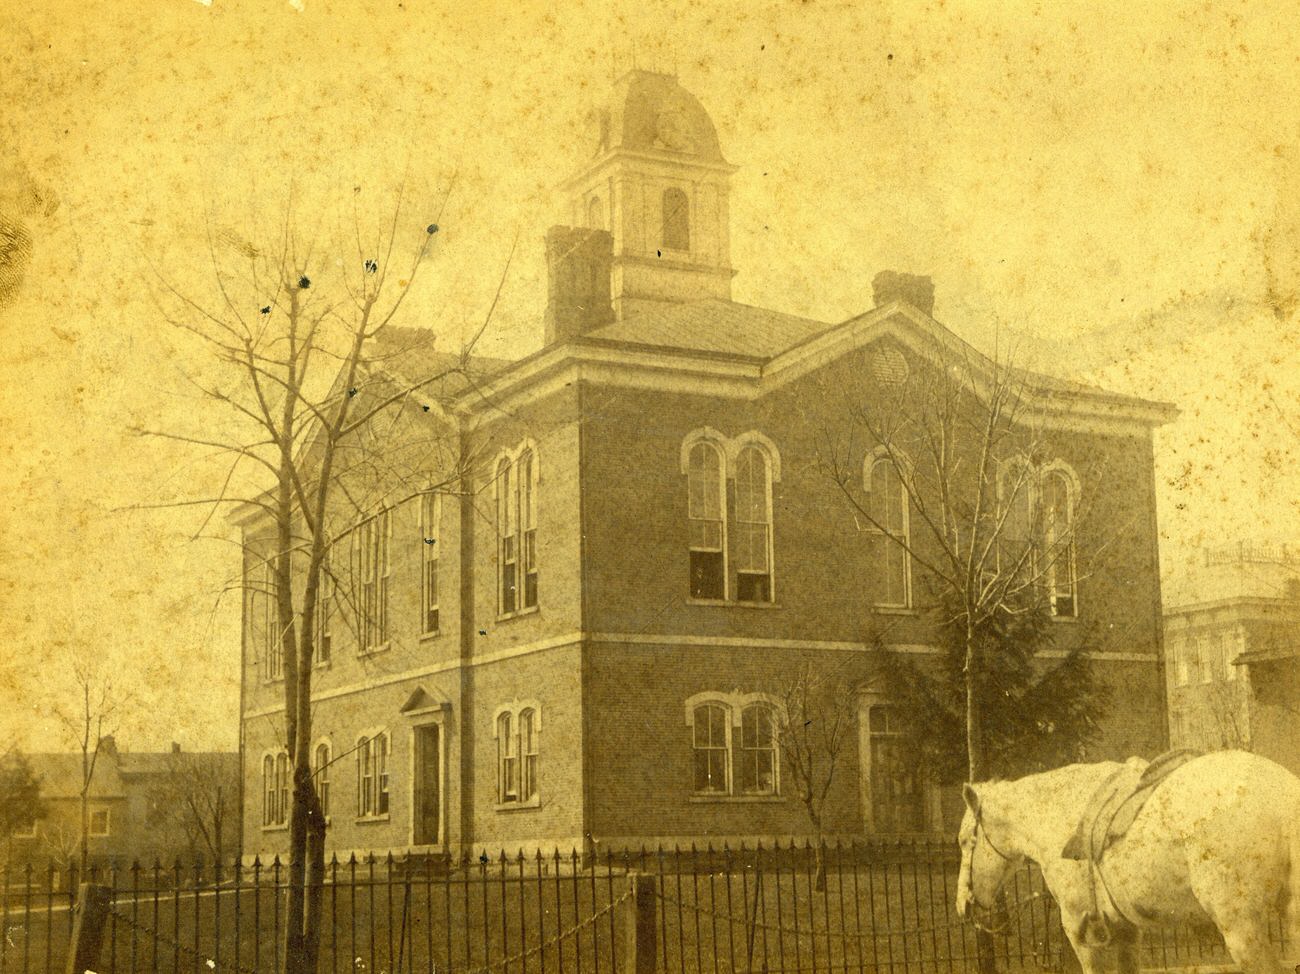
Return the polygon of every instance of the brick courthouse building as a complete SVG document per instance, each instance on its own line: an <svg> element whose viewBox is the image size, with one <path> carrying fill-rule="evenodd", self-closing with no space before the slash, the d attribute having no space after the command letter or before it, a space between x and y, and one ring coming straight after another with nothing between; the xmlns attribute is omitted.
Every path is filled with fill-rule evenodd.
<svg viewBox="0 0 1300 974"><path fill-rule="evenodd" d="M593 116L591 161L569 184L573 225L547 234L550 289L541 350L456 393L442 419L430 412L427 432L481 458L456 493L409 495L355 528L363 622L335 627L315 682L314 727L332 851L583 848L808 834L806 813L783 776L768 728L796 660L838 666L861 689L856 740L845 755L825 812L829 834L945 829L943 804L905 762L900 720L875 688L866 635L885 613L890 652L932 655L934 636L914 566L869 544L817 460L817 437L844 424L841 390L893 381L901 371L934 367L948 356L979 356L932 318L932 292L920 278L882 276L873 309L835 325L732 302L727 165L708 114L672 77L637 70L617 83L609 108ZM1131 526L1109 544L1107 567L1074 580L1058 605L1055 654L1088 635L1100 675L1113 691L1101 750L1106 756L1153 753L1164 739L1152 429L1172 415L1168 407L1032 376L1026 393L1041 402L1057 471L1107 471L1089 490L1095 523ZM286 849L287 784L277 663L265 647L265 598L248 595L243 658L244 851L265 854ZM438 357L414 349L386 360L406 377L437 367ZM249 513L247 571L258 572L257 522ZM1081 528L1080 552L1098 541Z"/></svg>

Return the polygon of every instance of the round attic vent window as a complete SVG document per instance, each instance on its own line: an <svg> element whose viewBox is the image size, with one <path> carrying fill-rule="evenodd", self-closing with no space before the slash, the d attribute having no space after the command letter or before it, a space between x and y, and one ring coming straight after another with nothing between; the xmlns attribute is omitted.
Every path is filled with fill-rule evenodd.
<svg viewBox="0 0 1300 974"><path fill-rule="evenodd" d="M899 385L907 379L909 372L907 360L898 349L890 347L881 349L875 352L870 361L871 372L875 380L882 385Z"/></svg>

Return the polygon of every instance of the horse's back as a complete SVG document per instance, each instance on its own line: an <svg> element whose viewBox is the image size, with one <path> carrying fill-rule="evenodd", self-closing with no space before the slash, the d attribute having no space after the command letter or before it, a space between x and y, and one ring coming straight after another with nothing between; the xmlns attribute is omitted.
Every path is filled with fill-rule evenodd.
<svg viewBox="0 0 1300 974"><path fill-rule="evenodd" d="M1223 896L1243 899L1244 890L1256 890L1270 902L1281 890L1288 876L1291 840L1300 830L1300 778L1265 758L1243 751L1220 751L1198 757L1173 771L1151 796L1125 837L1110 854L1113 867L1124 870L1139 900L1161 899L1183 883L1203 904L1209 887L1222 887Z"/></svg>

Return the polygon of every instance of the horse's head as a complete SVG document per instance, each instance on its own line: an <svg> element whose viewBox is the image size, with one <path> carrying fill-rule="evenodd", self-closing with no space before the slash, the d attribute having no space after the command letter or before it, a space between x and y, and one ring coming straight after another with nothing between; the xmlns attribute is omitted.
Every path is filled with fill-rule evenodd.
<svg viewBox="0 0 1300 974"><path fill-rule="evenodd" d="M997 894L1010 870L1021 857L1009 850L1004 850L996 838L990 837L980 796L975 787L968 783L963 785L963 796L966 806L958 837L962 853L956 900L956 908L959 916L969 919L974 909L988 911L993 908Z"/></svg>

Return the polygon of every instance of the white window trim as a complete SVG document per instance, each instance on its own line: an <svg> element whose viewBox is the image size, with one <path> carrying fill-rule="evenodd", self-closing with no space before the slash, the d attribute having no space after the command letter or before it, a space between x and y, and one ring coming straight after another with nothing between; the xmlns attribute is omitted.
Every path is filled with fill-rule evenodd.
<svg viewBox="0 0 1300 974"><path fill-rule="evenodd" d="M778 800L782 798L781 785L781 751L779 734L789 718L783 702L773 695L765 692L743 692L736 690L731 692L705 691L691 695L684 702L685 725L692 731L691 743L692 762L694 758L694 736L695 712L698 707L708 704L720 705L726 713L726 792L701 792L694 789L692 766L691 796L695 800ZM737 747L736 739L741 730L744 710L757 703L772 708L774 724L774 776L775 790L771 794L738 792L736 786L735 754Z"/></svg>
<svg viewBox="0 0 1300 974"><path fill-rule="evenodd" d="M911 497L904 478L910 477L913 467L910 457L896 450L891 453L887 448L881 446L868 453L863 462L862 475L863 489L869 498L872 493L872 475L877 464L886 462L898 477L902 504L902 537L906 543L902 546L903 564L903 598L901 603L881 601L873 602L873 607L882 609L909 610L914 607L913 565L910 549L912 542L910 523ZM873 525L867 525L870 532L884 539L887 544L896 544L888 535Z"/></svg>
<svg viewBox="0 0 1300 974"><path fill-rule="evenodd" d="M328 802L322 802L322 810L327 826L332 818L328 805L334 802L336 788L334 778L334 771L336 763L336 753L331 740L328 736L323 736L316 739L312 746L311 754L313 786L317 789L318 796L321 781L320 774L323 768L325 772L325 782L329 787ZM326 765L319 765L318 760L319 749L323 746L328 749L328 761Z"/></svg>
<svg viewBox="0 0 1300 974"><path fill-rule="evenodd" d="M420 543L420 619L418 628L422 636L437 635L442 626L440 606L442 587L442 566L441 551L442 493L431 488L418 494L418 512ZM430 560L436 562L435 585L438 597L430 603L427 573ZM428 629L427 624L430 610L439 611L439 624L433 629ZM432 525L425 523L425 497L431 498L431 513ZM431 550L434 557L429 557Z"/></svg>
<svg viewBox="0 0 1300 974"><path fill-rule="evenodd" d="M391 785L391 773L388 769L392 756L392 737L387 727L371 727L358 732L355 738L356 768L356 793L354 807L355 820L359 823L390 821L392 802L392 789L387 790L389 810L378 812L381 777L377 760L377 753L372 753L373 767L373 809L363 811L362 800L363 794L361 786L361 765L365 752L371 748L374 741L382 738L385 742L385 759L384 766Z"/></svg>
<svg viewBox="0 0 1300 974"><path fill-rule="evenodd" d="M687 477L687 507L688 553L698 550L706 551L710 549L697 549L691 546L689 534L691 519L689 505L690 477L690 457L697 446L703 444L716 452L718 463L718 502L720 526L720 540L722 560L722 602L728 602L730 590L729 525L727 497L727 485L729 465L726 439L715 430L706 428L690 433L683 442L680 460L682 474ZM688 582L688 598L695 598L690 596ZM702 600L711 602L720 600Z"/></svg>
<svg viewBox="0 0 1300 974"><path fill-rule="evenodd" d="M1047 566L1049 605L1051 617L1059 620L1079 618L1079 582L1077 568L1077 509L1081 491L1081 481L1071 466L1057 457L1040 467L1035 478L1041 504L1044 480L1050 475L1058 474L1064 477L1066 483L1068 506L1068 538L1065 549L1071 585L1072 612L1059 614L1056 610L1056 559ZM1048 528L1044 517L1044 532Z"/></svg>
<svg viewBox="0 0 1300 974"><path fill-rule="evenodd" d="M543 731L542 706L535 698L515 698L508 703L500 705L492 713L492 738L497 744L497 753L495 761L495 793L494 808L497 812L523 808L537 808L541 806L540 769L540 759L541 745L539 740L537 748L539 770L534 782L533 795L526 799L521 798L507 799L504 794L500 745L500 721L502 716L509 715L511 719L511 733L515 736L517 751L515 755L519 784L523 784L523 768L526 755L522 748L522 741L519 731L519 715L531 709L533 716L533 734L538 737Z"/></svg>
<svg viewBox="0 0 1300 974"><path fill-rule="evenodd" d="M695 446L702 442L709 444L720 452L724 464L719 486L722 531L723 577L723 596L721 600L688 598L688 602L713 605L720 604L745 607L759 605L775 606L777 598L777 577L776 573L774 485L781 482L781 453L773 439L754 429L729 438L715 428L705 426L691 431L683 438L679 451L679 469L681 474L689 479L689 458ZM730 551L732 518L728 502L728 480L734 484L736 476L736 462L741 452L751 446L760 450L766 462L767 472L766 494L769 597L766 602L739 602L733 589Z"/></svg>
<svg viewBox="0 0 1300 974"><path fill-rule="evenodd" d="M522 496L518 482L518 464L524 455L531 454L531 471L530 494L540 522L541 505L538 494L542 481L539 447L535 441L529 436L511 449L502 449L494 458L491 466L495 507L494 526L497 536L495 557L496 567L497 619L503 620L540 611L540 577L541 573L540 542L536 542L539 588L537 604L525 607L524 534L525 513L520 505ZM503 546L506 536L501 533L502 463L508 465L512 483L511 496L505 500L514 505L516 537L515 554L515 607L507 612L505 608L505 582L503 572ZM540 524L533 524L533 530L540 533Z"/></svg>
<svg viewBox="0 0 1300 974"><path fill-rule="evenodd" d="M260 756L259 765L262 770L262 788L261 792L263 807L261 830L267 832L287 829L289 815L289 806L292 799L292 765L286 748L264 749ZM285 788L281 790L277 776L280 756L284 756L285 780ZM283 808L279 806L283 790L284 796ZM268 761L270 765L270 776L266 772ZM267 803L268 795L270 798L269 809Z"/></svg>

